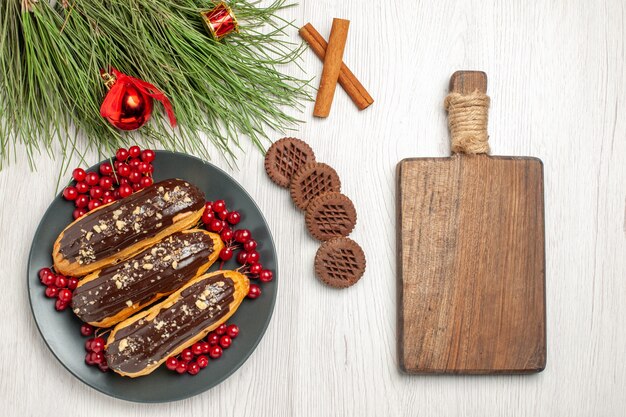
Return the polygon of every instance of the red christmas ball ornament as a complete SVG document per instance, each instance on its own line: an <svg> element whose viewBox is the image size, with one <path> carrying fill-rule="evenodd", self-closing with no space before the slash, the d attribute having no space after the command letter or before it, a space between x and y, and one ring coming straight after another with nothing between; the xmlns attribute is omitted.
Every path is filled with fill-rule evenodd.
<svg viewBox="0 0 626 417"><path fill-rule="evenodd" d="M101 75L106 85L109 90L105 97L100 109L100 114L114 126L122 130L128 131L137 129L144 125L151 117L153 108L153 99L161 101L165 108L172 126L176 126L176 119L169 99L153 85L141 80L122 73L112 67L110 74L101 69Z"/></svg>

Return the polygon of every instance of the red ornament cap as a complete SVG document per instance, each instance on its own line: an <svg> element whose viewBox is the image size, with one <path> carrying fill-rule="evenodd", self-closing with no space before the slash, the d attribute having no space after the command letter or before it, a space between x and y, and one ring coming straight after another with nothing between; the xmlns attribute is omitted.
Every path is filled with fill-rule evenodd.
<svg viewBox="0 0 626 417"><path fill-rule="evenodd" d="M101 75L106 85L109 90L100 108L100 114L116 127L122 130L135 130L142 126L150 119L153 108L153 99L162 101L172 126L176 126L176 120L171 103L165 95L153 85L149 83L122 73L113 67L110 74L101 69Z"/></svg>

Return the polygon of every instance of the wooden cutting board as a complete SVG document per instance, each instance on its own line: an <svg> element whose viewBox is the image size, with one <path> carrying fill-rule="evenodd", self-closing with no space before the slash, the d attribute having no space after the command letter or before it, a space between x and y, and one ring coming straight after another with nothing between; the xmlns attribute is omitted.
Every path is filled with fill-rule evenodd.
<svg viewBox="0 0 626 417"><path fill-rule="evenodd" d="M398 165L397 195L398 201L399 350L401 368L408 373L460 373L464 374L529 373L543 371L546 361L544 218L542 161L527 157L507 157L459 153L446 158L416 158L403 160ZM459 71L451 77L450 90L465 95L475 91L486 93L487 83L486 73L474 71Z"/></svg>

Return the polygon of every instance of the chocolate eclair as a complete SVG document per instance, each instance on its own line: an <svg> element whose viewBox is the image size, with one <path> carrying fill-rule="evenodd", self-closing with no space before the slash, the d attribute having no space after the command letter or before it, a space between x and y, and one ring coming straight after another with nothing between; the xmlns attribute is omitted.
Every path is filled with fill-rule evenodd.
<svg viewBox="0 0 626 417"><path fill-rule="evenodd" d="M72 296L72 310L83 321L98 327L111 327L147 306L177 290L190 280L203 274L217 259L221 250L224 246L219 235L199 229L191 229L175 233L127 260L92 273L80 281Z"/></svg>
<svg viewBox="0 0 626 417"><path fill-rule="evenodd" d="M195 186L183 180L177 179L169 179L157 183L127 197L95 209L67 226L54 243L52 254L56 271L62 274L72 276L82 276L123 260L154 244L170 234L192 227L201 217L205 204L204 194Z"/></svg>
<svg viewBox="0 0 626 417"><path fill-rule="evenodd" d="M169 357L179 354L184 349L194 344L227 320L237 309L248 292L250 280L244 275L235 271L217 271L194 279L161 302L133 316L118 324L109 335L105 349L105 355L109 368L122 376L135 377L143 376L152 372Z"/></svg>

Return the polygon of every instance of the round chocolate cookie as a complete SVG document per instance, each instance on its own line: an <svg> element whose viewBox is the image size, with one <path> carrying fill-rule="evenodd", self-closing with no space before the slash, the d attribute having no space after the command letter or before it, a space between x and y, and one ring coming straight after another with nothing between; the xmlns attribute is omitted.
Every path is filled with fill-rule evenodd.
<svg viewBox="0 0 626 417"><path fill-rule="evenodd" d="M309 163L300 168L293 176L290 186L290 191L292 199L296 206L302 210L305 210L310 202L315 198L321 195L331 192L339 192L341 187L341 182L335 170L327 164L321 163Z"/></svg>
<svg viewBox="0 0 626 417"><path fill-rule="evenodd" d="M310 234L318 240L325 241L335 237L344 237L349 235L355 226L357 218L357 213L351 200L343 194L336 192L330 192L319 196L312 200L307 207L305 218L307 228Z"/></svg>
<svg viewBox="0 0 626 417"><path fill-rule="evenodd" d="M268 150L265 156L265 168L268 175L273 182L282 187L288 188L294 173L305 164L315 162L315 156L313 151L310 146L300 139L288 137L276 141Z"/></svg>
<svg viewBox="0 0 626 417"><path fill-rule="evenodd" d="M339 237L323 243L318 250L315 259L315 272L319 279L331 287L340 288L345 288L353 285L361 278L364 273L366 265L366 261L364 253L360 246L351 239L344 237Z"/></svg>

